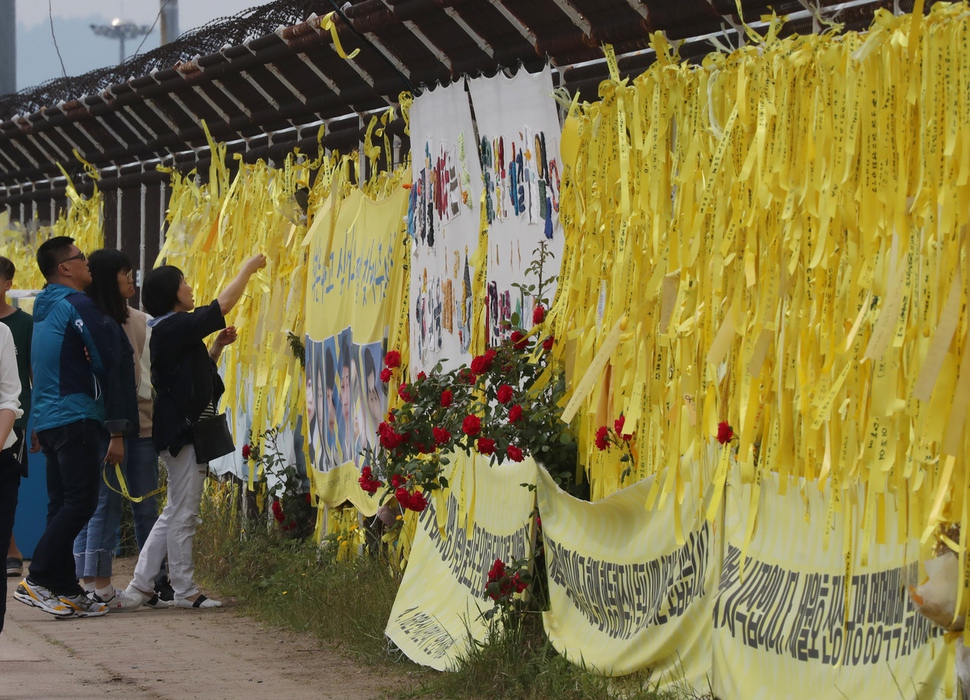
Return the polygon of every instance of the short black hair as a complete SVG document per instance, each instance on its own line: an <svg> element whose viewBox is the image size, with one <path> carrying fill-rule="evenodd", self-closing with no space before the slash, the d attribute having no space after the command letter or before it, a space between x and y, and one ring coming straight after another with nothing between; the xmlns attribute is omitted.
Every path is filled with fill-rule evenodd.
<svg viewBox="0 0 970 700"><path fill-rule="evenodd" d="M67 236L56 236L47 240L39 246L36 254L36 258L39 269L43 277L48 280L54 275L59 264L64 261L69 248L74 242L74 238Z"/></svg>
<svg viewBox="0 0 970 700"><path fill-rule="evenodd" d="M184 276L180 269L166 264L147 273L142 286L142 302L146 311L151 315L157 317L173 311L178 299L177 294Z"/></svg>
<svg viewBox="0 0 970 700"><path fill-rule="evenodd" d="M324 373L326 386L332 389L335 389L335 366L333 352L329 346L326 346L324 353Z"/></svg>
<svg viewBox="0 0 970 700"><path fill-rule="evenodd" d="M16 270L14 263L6 257L0 256L0 277L12 281L14 277Z"/></svg>
<svg viewBox="0 0 970 700"><path fill-rule="evenodd" d="M131 261L125 253L112 249L103 249L93 252L88 260L92 281L84 291L102 312L120 324L124 324L129 316L129 308L126 299L122 296L118 286L117 275L121 272L129 272L132 268Z"/></svg>
<svg viewBox="0 0 970 700"><path fill-rule="evenodd" d="M374 375L376 380L377 373L376 368L376 364L373 353L369 349L365 348L363 352L364 376L366 383L366 378L370 375Z"/></svg>
<svg viewBox="0 0 970 700"><path fill-rule="evenodd" d="M351 348L350 333L346 332L341 335L339 341L340 349L341 372L344 367L349 368L352 360L351 355Z"/></svg>

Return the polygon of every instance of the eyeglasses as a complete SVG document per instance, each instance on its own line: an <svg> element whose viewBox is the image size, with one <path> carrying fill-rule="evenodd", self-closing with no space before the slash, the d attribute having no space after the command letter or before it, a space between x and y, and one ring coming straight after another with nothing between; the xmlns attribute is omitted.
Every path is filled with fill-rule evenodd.
<svg viewBox="0 0 970 700"><path fill-rule="evenodd" d="M133 281L133 271L131 270L126 271L128 272L121 273L119 274L124 274L129 281Z"/></svg>
<svg viewBox="0 0 970 700"><path fill-rule="evenodd" d="M84 261L86 260L86 256L84 252L80 252L73 256L66 258L59 263L60 264L66 263L73 260L79 260Z"/></svg>

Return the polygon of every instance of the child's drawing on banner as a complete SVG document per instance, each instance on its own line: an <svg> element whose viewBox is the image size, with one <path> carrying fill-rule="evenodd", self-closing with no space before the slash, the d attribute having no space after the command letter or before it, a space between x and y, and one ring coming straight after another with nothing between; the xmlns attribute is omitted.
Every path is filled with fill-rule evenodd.
<svg viewBox="0 0 970 700"><path fill-rule="evenodd" d="M559 194L560 187L558 137L543 131L535 131L526 127L510 138L503 135L491 138L483 134L481 142L481 157L485 190L485 205L489 223L514 217L527 224L541 225L543 237L553 240L555 230L558 226Z"/></svg>
<svg viewBox="0 0 970 700"><path fill-rule="evenodd" d="M553 93L551 73L548 69L533 75L521 69L513 79L502 76L470 80L468 85L480 133L479 150L485 194L484 205L489 227L489 243L487 305L487 335L489 344L497 344L508 337L507 321L516 313L527 327L532 323L533 298L514 287L514 283L535 284L538 279L524 276L540 243L545 242L554 257L547 261L543 276L546 280L558 274L563 243L559 214L561 164L559 150L560 123ZM551 303L556 286L550 285L542 292Z"/></svg>
<svg viewBox="0 0 970 700"><path fill-rule="evenodd" d="M456 154L457 147L445 148L444 144L438 144L436 150L432 152L435 146L429 141L424 143L424 164L415 175L412 196L416 198L415 219L415 242L433 248L440 239L440 234L443 227L460 216L469 198L469 192L463 189Z"/></svg>
<svg viewBox="0 0 970 700"><path fill-rule="evenodd" d="M414 158L408 220L408 229L413 241L411 271L411 372L428 371L441 361L446 369L468 361L473 313L471 297L471 260L478 244L480 219L481 175L476 139L466 92L460 83L421 94L412 105L410 127Z"/></svg>
<svg viewBox="0 0 970 700"><path fill-rule="evenodd" d="M365 443L373 448L377 448L377 428L384 418L387 408L387 399L384 384L380 378L380 369L383 365L384 348L381 342L362 345L360 350L362 360L366 409L365 414L365 423L366 428Z"/></svg>

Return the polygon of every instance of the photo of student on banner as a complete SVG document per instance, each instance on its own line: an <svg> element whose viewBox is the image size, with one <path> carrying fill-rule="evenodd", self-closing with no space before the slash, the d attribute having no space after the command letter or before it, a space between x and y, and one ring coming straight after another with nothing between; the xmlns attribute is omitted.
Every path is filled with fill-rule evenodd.
<svg viewBox="0 0 970 700"><path fill-rule="evenodd" d="M358 348L352 341L352 330L348 327L339 333L339 353L338 364L340 371L339 378L339 405L340 443L343 450L341 463L350 461L359 462L363 443L363 425L360 411L361 403L361 393L358 379L359 371L357 364Z"/></svg>
<svg viewBox="0 0 970 700"><path fill-rule="evenodd" d="M307 336L305 340L306 408L306 433L309 449L310 464L319 468L318 457L321 453L320 443L322 432L320 428L323 422L319 422L318 409L320 405L319 399L320 375L320 343L314 342Z"/></svg>
<svg viewBox="0 0 970 700"><path fill-rule="evenodd" d="M336 345L334 337L323 340L323 384L321 397L322 411L318 408L321 415L322 425L321 433L323 450L322 457L319 461L321 471L329 471L343 462L343 451L338 438L340 431L336 375L335 350Z"/></svg>
<svg viewBox="0 0 970 700"><path fill-rule="evenodd" d="M387 405L387 400L383 384L379 376L379 370L383 365L383 343L378 342L361 346L361 351L364 379L364 388L366 401L365 422L366 429L365 442L374 449L378 446L377 431L379 424L383 421Z"/></svg>

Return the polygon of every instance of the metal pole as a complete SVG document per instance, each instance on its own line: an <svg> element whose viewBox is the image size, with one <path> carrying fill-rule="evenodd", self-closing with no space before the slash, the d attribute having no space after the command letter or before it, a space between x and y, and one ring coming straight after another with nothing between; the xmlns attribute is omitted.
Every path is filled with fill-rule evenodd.
<svg viewBox="0 0 970 700"><path fill-rule="evenodd" d="M8 94L16 92L16 16L15 0L0 0L0 94Z"/></svg>
<svg viewBox="0 0 970 700"><path fill-rule="evenodd" d="M118 250L122 250L122 188L119 186L116 191L116 247Z"/></svg>

